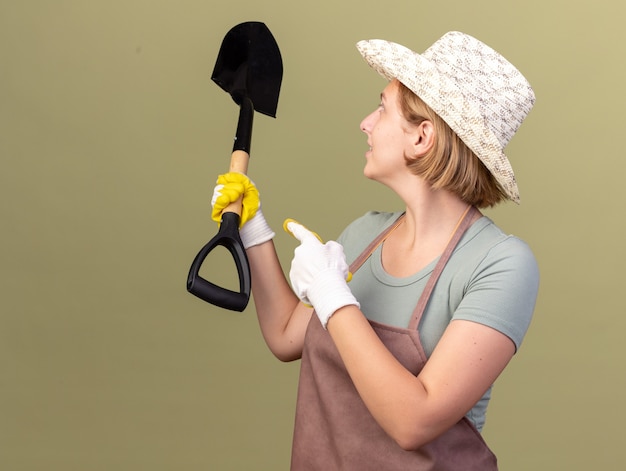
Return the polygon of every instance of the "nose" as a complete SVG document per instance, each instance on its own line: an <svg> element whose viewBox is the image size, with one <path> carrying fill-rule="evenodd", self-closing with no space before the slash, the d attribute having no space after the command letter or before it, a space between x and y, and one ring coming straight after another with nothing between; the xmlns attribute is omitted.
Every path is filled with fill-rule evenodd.
<svg viewBox="0 0 626 471"><path fill-rule="evenodd" d="M364 118L360 124L360 130L367 134L370 133L372 128L373 128L373 124L375 120L374 118L376 114L376 111L374 111L368 115Z"/></svg>

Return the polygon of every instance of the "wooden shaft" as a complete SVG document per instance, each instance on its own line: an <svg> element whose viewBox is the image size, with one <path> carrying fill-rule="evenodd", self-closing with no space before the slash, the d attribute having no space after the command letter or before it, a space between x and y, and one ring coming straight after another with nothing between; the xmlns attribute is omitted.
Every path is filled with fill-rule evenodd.
<svg viewBox="0 0 626 471"><path fill-rule="evenodd" d="M244 174L247 174L249 159L250 158L248 153L242 150L235 150L231 155L230 167L229 172L236 172ZM225 208L223 212L233 212L241 216L242 208L242 196L238 200L230 204Z"/></svg>

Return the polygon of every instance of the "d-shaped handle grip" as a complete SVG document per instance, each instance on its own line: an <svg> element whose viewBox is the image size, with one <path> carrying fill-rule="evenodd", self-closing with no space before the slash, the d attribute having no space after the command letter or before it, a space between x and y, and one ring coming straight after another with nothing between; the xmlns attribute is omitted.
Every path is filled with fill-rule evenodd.
<svg viewBox="0 0 626 471"><path fill-rule="evenodd" d="M239 233L239 224L240 216L234 212L223 212L219 231L199 252L192 263L187 280L187 290L204 301L226 309L242 312L246 307L250 298L251 286L251 278L248 260ZM218 286L206 280L199 275L199 270L209 253L218 246L222 246L229 250L235 261L239 280L240 291L238 292Z"/></svg>
<svg viewBox="0 0 626 471"><path fill-rule="evenodd" d="M243 311L246 307L250 298L251 286L251 277L249 264L246 253L239 235L239 226L243 196L236 201L227 206L222 212L220 228L218 232L199 252L192 263L187 280L187 290L191 293L207 302L223 308L235 311ZM235 261L239 279L240 291L236 292L216 285L199 276L200 267L209 253L217 246L222 246L229 250ZM234 145L230 163L230 172L247 173L249 158L250 140L254 110L251 100L247 97L242 100Z"/></svg>

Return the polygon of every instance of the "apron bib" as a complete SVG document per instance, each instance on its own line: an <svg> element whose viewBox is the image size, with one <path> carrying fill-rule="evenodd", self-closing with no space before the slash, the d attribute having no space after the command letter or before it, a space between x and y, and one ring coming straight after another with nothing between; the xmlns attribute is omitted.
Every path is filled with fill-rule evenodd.
<svg viewBox="0 0 626 471"><path fill-rule="evenodd" d="M364 471L408 470L429 471L497 471L496 457L489 449L478 431L465 417L444 433L420 449L413 451L405 451L381 428L367 409L359 395L328 332L323 328L317 316L313 314L307 330L303 351L298 392L291 464L292 471L312 470L327 471L345 470ZM418 326L435 283L461 237L470 224L476 209L472 207L462 220L432 273L417 305L407 329L369 321L373 328L385 346L405 368L415 375L419 374L427 360L419 335ZM350 266L350 271L354 273L400 222L402 218L378 236Z"/></svg>

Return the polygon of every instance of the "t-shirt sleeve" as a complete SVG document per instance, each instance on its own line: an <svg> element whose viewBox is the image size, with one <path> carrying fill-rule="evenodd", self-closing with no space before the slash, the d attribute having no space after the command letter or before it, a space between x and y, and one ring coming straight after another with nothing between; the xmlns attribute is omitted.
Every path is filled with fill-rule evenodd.
<svg viewBox="0 0 626 471"><path fill-rule="evenodd" d="M539 285L539 269L535 258L530 248L518 238L509 236L491 249L477 266L470 280L461 302L453 314L453 318L477 322L495 329L508 336L515 344L517 350L520 346L530 324L535 306Z"/></svg>

